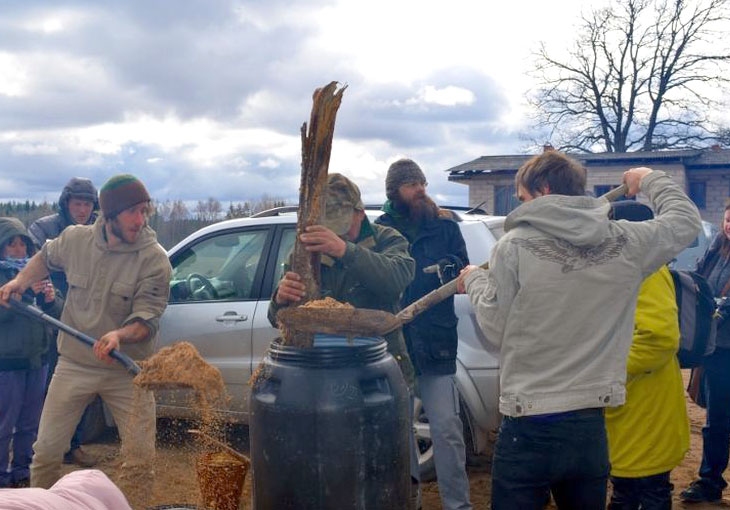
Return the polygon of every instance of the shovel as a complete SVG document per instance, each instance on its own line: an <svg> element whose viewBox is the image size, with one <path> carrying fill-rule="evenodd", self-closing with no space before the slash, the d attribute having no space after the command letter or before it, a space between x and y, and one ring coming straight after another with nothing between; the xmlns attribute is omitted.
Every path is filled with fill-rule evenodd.
<svg viewBox="0 0 730 510"><path fill-rule="evenodd" d="M436 304L455 294L457 289L457 279L454 279L420 298L403 309L395 315L381 310L354 308L324 308L303 306L283 308L277 313L277 318L285 327L293 330L311 333L321 333L345 336L382 336L413 320L417 315ZM488 261L479 267L488 269Z"/></svg>
<svg viewBox="0 0 730 510"><path fill-rule="evenodd" d="M284 308L278 311L277 316L278 321L287 329L307 333L321 333L342 336L382 336L395 330L405 324L410 322L419 314L456 293L457 280L454 279L420 298L396 314L389 313L381 310L350 308L324 308L301 306ZM627 186L623 184L599 197L610 202L626 194ZM488 269L488 261L479 266L484 269Z"/></svg>
<svg viewBox="0 0 730 510"><path fill-rule="evenodd" d="M8 299L9 305L17 311L29 316L35 318L69 334L91 347L96 343L96 340L47 314L35 306L28 304L16 299ZM124 366L130 374L135 376L141 372L141 367L127 355L113 348L108 355Z"/></svg>

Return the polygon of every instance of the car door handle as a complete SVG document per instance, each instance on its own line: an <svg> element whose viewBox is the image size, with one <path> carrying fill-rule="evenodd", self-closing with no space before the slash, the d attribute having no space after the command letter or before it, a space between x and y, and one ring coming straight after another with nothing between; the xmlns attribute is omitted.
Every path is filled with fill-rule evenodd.
<svg viewBox="0 0 730 510"><path fill-rule="evenodd" d="M241 315L234 311L227 311L221 316L216 317L216 322L241 322L249 320L247 315Z"/></svg>

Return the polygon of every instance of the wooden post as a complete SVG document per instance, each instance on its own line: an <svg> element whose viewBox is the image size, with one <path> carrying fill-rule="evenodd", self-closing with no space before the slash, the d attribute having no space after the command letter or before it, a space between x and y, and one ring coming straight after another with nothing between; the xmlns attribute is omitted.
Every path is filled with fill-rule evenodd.
<svg viewBox="0 0 730 510"><path fill-rule="evenodd" d="M324 87L316 89L313 95L313 104L308 127L306 122L301 127L302 149L302 160L297 229L297 235L291 261L292 270L300 275L306 287L306 293L302 304L320 297L320 270L321 254L307 252L298 237L310 225L321 224L325 213L327 191L328 169L336 115L346 86L339 87L338 83L334 81ZM283 333L285 343L301 347L312 346L313 334L289 331Z"/></svg>

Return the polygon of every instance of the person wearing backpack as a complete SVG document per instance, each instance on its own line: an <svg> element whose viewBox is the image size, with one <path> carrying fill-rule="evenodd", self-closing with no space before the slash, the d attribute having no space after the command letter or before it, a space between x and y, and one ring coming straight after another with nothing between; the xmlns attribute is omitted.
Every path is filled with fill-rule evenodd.
<svg viewBox="0 0 730 510"><path fill-rule="evenodd" d="M632 342L627 360L626 400L623 406L606 408L605 415L611 468L610 477L612 489L609 509L614 510L651 510L670 509L672 505L672 487L670 473L683 459L690 445L690 432L682 376L677 355L680 335L673 279L666 265L644 279L639 290L636 308ZM643 221L653 219L653 212L649 207L636 201L626 200L611 204L611 215L614 220Z"/></svg>
<svg viewBox="0 0 730 510"><path fill-rule="evenodd" d="M705 255L698 263L696 271L706 278L713 291L718 303L718 316L715 352L704 361L704 388L706 403L706 422L703 428L703 452L698 479L694 480L680 495L684 502L708 502L719 501L727 484L722 475L727 467L730 453L730 319L730 300L726 299L730 278L730 199L725 206L721 231L716 236Z"/></svg>

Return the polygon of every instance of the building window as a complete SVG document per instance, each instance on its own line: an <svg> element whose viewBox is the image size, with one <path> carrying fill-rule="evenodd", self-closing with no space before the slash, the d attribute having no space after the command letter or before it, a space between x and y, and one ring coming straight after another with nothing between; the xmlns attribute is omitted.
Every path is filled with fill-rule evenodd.
<svg viewBox="0 0 730 510"><path fill-rule="evenodd" d="M706 209L706 182L702 181L690 181L688 184L688 194L691 200L695 203L698 208L702 209Z"/></svg>
<svg viewBox="0 0 730 510"><path fill-rule="evenodd" d="M494 213L496 215L506 215L519 205L519 201L517 198L514 184L508 185L494 185L494 196L495 200Z"/></svg>
<svg viewBox="0 0 730 510"><path fill-rule="evenodd" d="M707 183L703 181L689 181L689 196L698 208L703 209L707 208Z"/></svg>

